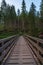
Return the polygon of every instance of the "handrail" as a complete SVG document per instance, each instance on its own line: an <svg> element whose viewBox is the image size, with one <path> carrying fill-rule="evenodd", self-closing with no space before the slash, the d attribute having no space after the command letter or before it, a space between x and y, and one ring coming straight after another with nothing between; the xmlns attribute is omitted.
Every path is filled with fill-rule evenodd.
<svg viewBox="0 0 43 65"><path fill-rule="evenodd" d="M1 65L4 59L7 55L10 50L14 44L14 43L18 36L16 35L12 36L11 36L7 38L1 39L0 40L0 63Z"/></svg>
<svg viewBox="0 0 43 65"><path fill-rule="evenodd" d="M34 37L26 35L25 34L25 38L30 42L28 43L30 47L34 53L38 60L41 65L43 65L43 39L41 39Z"/></svg>
<svg viewBox="0 0 43 65"><path fill-rule="evenodd" d="M16 36L17 35L15 35L2 39L0 39L0 42L10 39Z"/></svg>
<svg viewBox="0 0 43 65"><path fill-rule="evenodd" d="M41 43L43 44L43 39L41 39L34 37L26 35L30 38L36 40Z"/></svg>

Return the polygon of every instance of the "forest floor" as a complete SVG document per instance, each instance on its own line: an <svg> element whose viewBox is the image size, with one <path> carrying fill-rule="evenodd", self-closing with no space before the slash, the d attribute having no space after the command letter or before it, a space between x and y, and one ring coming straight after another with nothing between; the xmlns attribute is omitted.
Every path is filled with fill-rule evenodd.
<svg viewBox="0 0 43 65"><path fill-rule="evenodd" d="M15 35L15 33L13 32L8 32L4 33L0 33L0 39L6 38L10 36Z"/></svg>

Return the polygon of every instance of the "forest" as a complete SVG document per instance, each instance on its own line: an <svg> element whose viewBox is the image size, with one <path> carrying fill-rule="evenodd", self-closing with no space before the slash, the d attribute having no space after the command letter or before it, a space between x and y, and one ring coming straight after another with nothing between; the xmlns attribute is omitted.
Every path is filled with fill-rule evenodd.
<svg viewBox="0 0 43 65"><path fill-rule="evenodd" d="M2 0L1 6L0 9L0 35L4 33L14 32L12 33L15 34L28 34L29 35L38 37L40 33L43 33L43 0L41 0L40 11L36 11L36 7L34 3L32 1L29 12L26 10L26 5L25 0L22 0L22 8L21 6L22 11L20 12L19 8L16 14L15 6L14 5L10 6L11 5L7 4L5 0ZM28 5L28 7L29 7L29 6Z"/></svg>

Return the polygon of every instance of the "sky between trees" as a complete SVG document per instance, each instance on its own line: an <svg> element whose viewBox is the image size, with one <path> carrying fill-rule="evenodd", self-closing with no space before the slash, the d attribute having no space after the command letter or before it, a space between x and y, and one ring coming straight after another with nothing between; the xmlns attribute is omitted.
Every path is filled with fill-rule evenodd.
<svg viewBox="0 0 43 65"><path fill-rule="evenodd" d="M35 4L37 12L38 11L40 10L40 6L41 0L25 0L27 12L28 10L29 12L30 8L32 2ZM22 5L22 0L4 0L8 3L6 4L14 5L16 10L16 13L19 8L21 12L21 6L22 8L21 3ZM2 0L0 0L0 7L1 5Z"/></svg>
<svg viewBox="0 0 43 65"><path fill-rule="evenodd" d="M30 11L26 10L26 8L27 8L25 3L27 2L24 0L22 0L21 7L22 10L20 14L20 10L19 8L16 15L16 13L15 9L18 9L12 5L13 6L8 5L8 3L4 0L2 0L1 6L0 17L0 23L3 22L4 24L3 23L4 27L3 26L4 29L3 30L8 32L9 31L14 31L15 33L15 30L18 34L18 32L21 33L19 32L30 34L28 35L39 36L37 35L41 32L43 32L43 0L41 0L40 9L39 11L36 11L36 5L32 2L30 7ZM18 0L16 0L16 1L17 1ZM19 2L20 2L20 1L19 0ZM16 2L16 4L17 4L17 3ZM39 4L39 3L38 2L38 4ZM20 4L19 3L19 5L20 5ZM17 5L17 7L18 7L18 6ZM29 9L29 6L28 7ZM28 12L27 13L27 11L28 11ZM17 16L17 14L18 14L18 15Z"/></svg>

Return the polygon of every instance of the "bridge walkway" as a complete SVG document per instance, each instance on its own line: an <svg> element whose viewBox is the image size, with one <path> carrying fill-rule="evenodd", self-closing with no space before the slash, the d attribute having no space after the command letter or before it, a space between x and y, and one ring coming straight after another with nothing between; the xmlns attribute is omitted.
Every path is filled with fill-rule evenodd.
<svg viewBox="0 0 43 65"><path fill-rule="evenodd" d="M17 42L16 41L16 45L7 59L4 65L37 65L33 56L31 52L32 52L29 46L28 47L26 40L22 37L24 36L20 36Z"/></svg>

